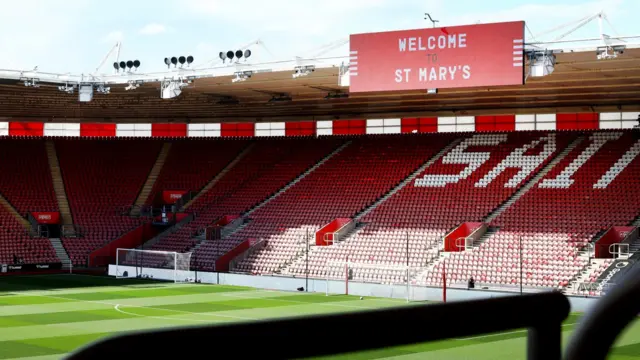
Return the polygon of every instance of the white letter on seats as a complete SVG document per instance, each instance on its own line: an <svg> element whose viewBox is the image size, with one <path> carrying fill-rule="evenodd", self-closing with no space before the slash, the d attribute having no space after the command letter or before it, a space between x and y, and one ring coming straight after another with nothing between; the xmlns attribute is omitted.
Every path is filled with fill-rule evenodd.
<svg viewBox="0 0 640 360"><path fill-rule="evenodd" d="M468 177L483 164L490 159L491 152L464 152L469 146L495 146L507 140L507 134L479 134L467 139L462 142L442 158L442 164L464 164L469 165L457 175L436 175L430 174L420 178L416 179L414 185L417 187L443 187L450 183L455 183Z"/></svg>
<svg viewBox="0 0 640 360"><path fill-rule="evenodd" d="M535 140L534 140L520 148L516 149L491 171L475 184L476 187L486 187L508 168L519 168L518 173L511 178L504 186L508 188L515 188L525 179L556 150L556 139L555 134L550 134ZM524 155L527 151L536 147L545 140L545 143L542 151L537 155Z"/></svg>
<svg viewBox="0 0 640 360"><path fill-rule="evenodd" d="M595 133L589 137L591 144L577 157L558 175L553 179L544 179L538 186L541 188L568 188L575 182L572 178L577 171L582 166L607 142L611 140L617 140L623 134L619 132L611 133Z"/></svg>
<svg viewBox="0 0 640 360"><path fill-rule="evenodd" d="M593 189L603 189L607 187L640 153L640 140L637 141L606 173L601 177L597 183L593 185Z"/></svg>

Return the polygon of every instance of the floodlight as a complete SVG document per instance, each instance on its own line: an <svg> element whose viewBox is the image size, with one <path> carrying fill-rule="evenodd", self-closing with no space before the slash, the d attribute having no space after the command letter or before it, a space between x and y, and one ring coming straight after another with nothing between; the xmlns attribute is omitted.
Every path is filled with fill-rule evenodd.
<svg viewBox="0 0 640 360"><path fill-rule="evenodd" d="M176 57L172 57L171 60L171 62L174 66L175 68L177 65L178 59Z"/></svg>
<svg viewBox="0 0 640 360"><path fill-rule="evenodd" d="M129 60L126 63L127 68L130 69L133 67L133 61Z"/></svg>
<svg viewBox="0 0 640 360"><path fill-rule="evenodd" d="M121 61L119 64L120 68L124 70L126 68L126 64L125 61Z"/></svg>
<svg viewBox="0 0 640 360"><path fill-rule="evenodd" d="M118 62L114 62L113 65L114 69L117 71L119 71L119 64Z"/></svg>
<svg viewBox="0 0 640 360"><path fill-rule="evenodd" d="M188 55L186 60L188 65L191 65L189 64L193 63L194 59L194 57L190 55Z"/></svg>
<svg viewBox="0 0 640 360"><path fill-rule="evenodd" d="M135 67L137 69L139 66L140 68L141 62L138 60L134 60L133 63L133 67Z"/></svg>
<svg viewBox="0 0 640 360"><path fill-rule="evenodd" d="M186 63L186 58L184 56L180 56L178 59L179 63L182 65L184 65L185 61Z"/></svg>
<svg viewBox="0 0 640 360"><path fill-rule="evenodd" d="M227 58L231 61L233 60L234 56L235 55L233 51L232 52L231 50L226 53Z"/></svg>
<svg viewBox="0 0 640 360"><path fill-rule="evenodd" d="M244 55L245 59L250 57L252 53L251 50L248 49L244 51Z"/></svg>
<svg viewBox="0 0 640 360"><path fill-rule="evenodd" d="M235 53L236 58L239 60L243 57L243 51L241 50L237 50Z"/></svg>

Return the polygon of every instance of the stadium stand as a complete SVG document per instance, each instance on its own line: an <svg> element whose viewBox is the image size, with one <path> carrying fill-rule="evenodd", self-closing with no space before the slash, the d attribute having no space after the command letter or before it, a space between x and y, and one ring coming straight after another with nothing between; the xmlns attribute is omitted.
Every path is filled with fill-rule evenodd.
<svg viewBox="0 0 640 360"><path fill-rule="evenodd" d="M453 138L447 135L431 136L420 136L372 136L354 139L348 147L289 190L264 207L252 214L253 222L248 226L230 237L229 241L236 244L249 237L264 238L268 243L267 247L241 262L236 270L257 273L270 273L279 271L294 260L304 248L304 238L308 231L311 235L322 226L336 218L351 218L366 209L426 162ZM220 249L211 246L206 249L209 255L213 257L221 255Z"/></svg>
<svg viewBox="0 0 640 360"><path fill-rule="evenodd" d="M74 265L86 265L88 253L141 224L142 219L121 215L133 204L153 165L162 145L161 141L152 140L126 139L87 140L83 139L59 139L56 143L62 171L75 225L81 228L85 236L78 238L62 238L63 243Z"/></svg>
<svg viewBox="0 0 640 360"><path fill-rule="evenodd" d="M585 139L547 175L512 206L490 224L501 229L471 252L450 255L445 264L441 261L427 276L427 283L434 285L442 283L439 276L444 267L453 282L465 282L472 275L479 283L505 285L519 284L520 270L520 241L522 241L522 252L523 284L528 287L565 287L588 265L589 257L585 250L587 243L599 232L611 226L629 224L640 212L640 205L637 201L640 195L640 184L636 181L640 175L640 160L637 156L640 145L635 134L618 132L586 133ZM597 278L606 267L595 269L589 278Z"/></svg>
<svg viewBox="0 0 640 360"><path fill-rule="evenodd" d="M286 185L338 147L344 141L339 139L325 139L294 138L290 139L265 139L257 140L255 145L250 152L210 189L195 201L186 211L197 215L195 219L175 232L165 237L157 243L151 249L169 251L185 251L195 246L200 240L194 237L208 226L225 215L240 215L263 201ZM204 256L199 256L198 263L206 264L209 260Z"/></svg>
<svg viewBox="0 0 640 360"><path fill-rule="evenodd" d="M534 174L536 169L544 165L550 154L566 144L569 138L562 137L559 145L554 137L547 141L538 141L548 135L537 133L513 133L465 136L460 144L417 176L414 182L408 184L362 219L366 227L356 232L344 241L327 249L321 247L311 251L310 260L314 273L322 277L326 276L326 260L345 261L348 254L350 261L383 265L407 265L407 241L409 249L409 267L425 267L436 258L443 236L454 227L465 221L480 221L509 197L518 187L504 187L505 180L518 174L517 169L508 169L484 187L474 185L515 150L522 147L529 147L524 154L530 154L535 163L521 177L521 184ZM394 282L405 276L402 272L382 269L367 269L365 274L355 274L356 279ZM301 276L304 271L304 265L300 261L287 271ZM343 276L339 271L331 275L339 278ZM548 147L548 142L558 146ZM543 153L541 159L535 157ZM472 164L467 169L464 164Z"/></svg>
<svg viewBox="0 0 640 360"><path fill-rule="evenodd" d="M247 140L218 140L214 141L201 139L173 140L171 150L147 200L146 204L152 204L155 196L163 190L173 190L198 191L203 188L206 183L223 169L243 147L247 145Z"/></svg>

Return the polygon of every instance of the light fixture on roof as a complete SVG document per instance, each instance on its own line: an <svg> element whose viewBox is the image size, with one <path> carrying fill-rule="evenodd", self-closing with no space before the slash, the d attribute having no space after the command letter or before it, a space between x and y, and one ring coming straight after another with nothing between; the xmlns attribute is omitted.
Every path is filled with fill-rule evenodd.
<svg viewBox="0 0 640 360"><path fill-rule="evenodd" d="M333 99L337 99L348 98L350 94L337 91L338 92L332 92L328 93L325 97L325 99L329 100Z"/></svg>
<svg viewBox="0 0 640 360"><path fill-rule="evenodd" d="M169 69L171 65L174 65L174 68L177 68L179 63L180 64L180 68L183 68L186 62L188 68L192 64L194 60L193 56L189 55L189 56L168 57L164 58L164 62L167 66Z"/></svg>
<svg viewBox="0 0 640 360"><path fill-rule="evenodd" d="M20 79L23 83L25 87L30 87L39 88L40 86L38 82L39 82L39 79L35 78L23 78L21 79Z"/></svg>
<svg viewBox="0 0 640 360"><path fill-rule="evenodd" d="M529 49L524 52L526 57L529 59L529 72L527 73L527 77L529 76L536 77L540 77L550 75L555 69L556 58L555 51L549 50L541 50Z"/></svg>
<svg viewBox="0 0 640 360"><path fill-rule="evenodd" d="M315 66L311 65L307 65L309 66L296 66L294 69L294 73L292 76L294 79L302 76L306 76L315 71Z"/></svg>
<svg viewBox="0 0 640 360"><path fill-rule="evenodd" d="M232 83L241 82L245 81L250 78L253 74L253 72L251 71L240 71L234 73L235 77L232 79Z"/></svg>
<svg viewBox="0 0 640 360"><path fill-rule="evenodd" d="M58 86L58 90L64 92L65 92L68 94L73 94L74 92L75 87L74 85L70 86L69 85L68 83L65 83L65 85Z"/></svg>
<svg viewBox="0 0 640 360"><path fill-rule="evenodd" d="M597 59L600 60L616 59L618 56L619 55L623 54L626 47L625 45L616 45L614 46L602 46L597 48Z"/></svg>
<svg viewBox="0 0 640 360"><path fill-rule="evenodd" d="M125 91L129 91L134 90L140 87L141 83L136 81L129 81L127 87L125 87Z"/></svg>
<svg viewBox="0 0 640 360"><path fill-rule="evenodd" d="M221 51L219 54L219 58L225 63L228 59L230 64L233 63L233 59L235 58L237 64L243 57L246 61L252 54L251 50L247 49L245 50L236 50L235 52L231 50L224 52Z"/></svg>
<svg viewBox="0 0 640 360"><path fill-rule="evenodd" d="M105 94L110 94L110 87L106 87L104 84L98 84L96 88L96 90L98 93Z"/></svg>
<svg viewBox="0 0 640 360"><path fill-rule="evenodd" d="M123 73L127 72L130 73L133 68L135 72L140 67L141 63L139 60L129 60L127 61L115 62L114 61L113 66L116 71L116 72L120 72L121 69Z"/></svg>
<svg viewBox="0 0 640 360"><path fill-rule="evenodd" d="M189 80L184 80L180 78L175 79L173 78L165 78L161 83L161 99L169 99L177 97L181 94L183 88L189 86Z"/></svg>
<svg viewBox="0 0 640 360"><path fill-rule="evenodd" d="M270 104L282 102L288 102L292 101L292 97L286 94L276 94L278 95L273 95L271 99L267 102L270 103Z"/></svg>

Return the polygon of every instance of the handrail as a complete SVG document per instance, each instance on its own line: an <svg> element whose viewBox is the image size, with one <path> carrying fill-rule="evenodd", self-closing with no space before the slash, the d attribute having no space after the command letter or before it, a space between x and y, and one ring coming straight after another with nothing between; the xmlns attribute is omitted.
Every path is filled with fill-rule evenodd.
<svg viewBox="0 0 640 360"><path fill-rule="evenodd" d="M565 360L574 360L591 359L595 360L606 359L608 352L618 336L631 322L637 319L640 309L640 265L629 271L618 286L613 287L609 293L600 299L588 315L583 318L580 324L573 334L566 349Z"/></svg>
<svg viewBox="0 0 640 360"><path fill-rule="evenodd" d="M608 248L610 254L614 256L614 258L620 258L624 259L624 257L628 258L629 254L629 244L625 243L612 243L614 244L610 244L609 249ZM623 249L625 249L626 247L626 252L623 253Z"/></svg>
<svg viewBox="0 0 640 360"><path fill-rule="evenodd" d="M540 294L506 297L432 305L428 304L336 314L202 326L155 330L120 335L99 341L72 353L65 359L72 360L119 358L129 358L135 349L144 349L146 358L168 358L167 348L157 345L170 343L190 344L180 348L179 353L182 358L197 357L207 350L212 339L233 349L242 349L242 358L297 359L330 355L477 335L523 328L528 328L527 360L561 360L561 324L568 317L570 307L568 299L558 291ZM319 346L310 346L309 339L326 337L327 331L331 332L333 338ZM419 330L406 324L440 324L437 326L420 326ZM251 346L246 346L246 339L251 339ZM393 331L383 331L379 329L393 329Z"/></svg>

